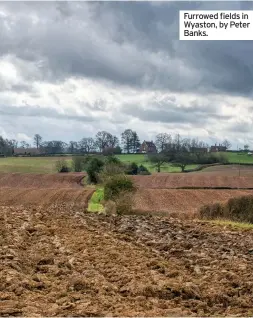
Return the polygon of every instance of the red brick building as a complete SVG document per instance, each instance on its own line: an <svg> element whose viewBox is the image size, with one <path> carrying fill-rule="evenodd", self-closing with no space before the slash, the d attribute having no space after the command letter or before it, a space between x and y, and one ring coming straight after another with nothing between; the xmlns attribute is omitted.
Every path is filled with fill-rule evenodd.
<svg viewBox="0 0 253 318"><path fill-rule="evenodd" d="M217 147L217 145L211 146L210 151L211 152L224 152L228 149L226 147L219 144Z"/></svg>
<svg viewBox="0 0 253 318"><path fill-rule="evenodd" d="M154 141L144 141L140 147L139 152L142 153L157 153L157 149L154 143L152 142Z"/></svg>

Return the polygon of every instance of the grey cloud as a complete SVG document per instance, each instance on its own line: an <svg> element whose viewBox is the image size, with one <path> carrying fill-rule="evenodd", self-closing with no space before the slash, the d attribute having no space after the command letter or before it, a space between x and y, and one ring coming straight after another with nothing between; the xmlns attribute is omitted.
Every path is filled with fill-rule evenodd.
<svg viewBox="0 0 253 318"><path fill-rule="evenodd" d="M249 96L252 92L253 68L251 61L252 45L250 41L240 41L240 45L235 41L203 41L195 42L178 40L178 14L180 9L237 9L247 4L236 2L202 2L189 3L179 2L166 3L156 6L147 2L109 2L55 3L48 2L28 5L20 4L17 9L12 4L6 3L0 5L16 13L0 21L1 49L1 54L13 54L23 59L36 62L40 61L44 64L38 71L42 73L45 79L52 80L63 79L70 76L90 77L96 79L105 79L121 85L127 85L140 88L165 89L174 91L197 92L217 91ZM38 24L32 24L32 14L39 18ZM8 30L5 26L11 19L13 23ZM178 68L183 63L184 67Z"/></svg>
<svg viewBox="0 0 253 318"><path fill-rule="evenodd" d="M75 115L70 113L62 114L58 112L52 108L41 107L37 106L22 106L18 107L12 106L0 106L0 115L2 116L27 117L33 117L40 118L42 117L50 119L67 120L79 121L84 122L91 122L95 120L91 116Z"/></svg>
<svg viewBox="0 0 253 318"><path fill-rule="evenodd" d="M227 126L227 129L228 131L236 134L237 133L241 133L243 134L252 132L252 124L247 123L243 122L238 122L240 123L232 123Z"/></svg>
<svg viewBox="0 0 253 318"><path fill-rule="evenodd" d="M134 117L136 117L143 121L157 122L168 123L175 123L173 124L182 123L189 123L193 125L201 125L203 126L208 123L213 119L218 120L216 119L223 120L227 120L231 118L231 116L226 116L213 113L207 109L199 108L198 106L190 108L172 106L168 107L162 107L164 108L158 107L152 108L142 107L134 105L125 105L123 108L123 112Z"/></svg>

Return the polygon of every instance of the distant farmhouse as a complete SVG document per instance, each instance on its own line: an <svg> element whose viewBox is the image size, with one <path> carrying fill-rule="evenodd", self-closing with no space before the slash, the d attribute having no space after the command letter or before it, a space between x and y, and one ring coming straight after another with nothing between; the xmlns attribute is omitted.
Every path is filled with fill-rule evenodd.
<svg viewBox="0 0 253 318"><path fill-rule="evenodd" d="M219 144L217 147L216 143L214 146L211 146L210 151L211 152L226 152L227 148L226 147Z"/></svg>
<svg viewBox="0 0 253 318"><path fill-rule="evenodd" d="M154 143L152 142L154 141L145 141L144 139L144 141L140 147L139 152L142 153L157 153L157 149Z"/></svg>
<svg viewBox="0 0 253 318"><path fill-rule="evenodd" d="M13 153L14 156L30 156L43 154L43 153L42 149L32 148L14 148Z"/></svg>

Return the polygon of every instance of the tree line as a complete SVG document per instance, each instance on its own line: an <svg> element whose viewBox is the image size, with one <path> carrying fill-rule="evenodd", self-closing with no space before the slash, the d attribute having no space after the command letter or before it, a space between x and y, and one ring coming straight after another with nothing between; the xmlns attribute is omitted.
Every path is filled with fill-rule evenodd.
<svg viewBox="0 0 253 318"><path fill-rule="evenodd" d="M11 155L14 148L21 148L26 149L34 147L38 149L43 149L44 154L59 154L63 153L78 154L89 154L93 153L114 154L119 154L123 152L129 154L138 152L141 145L140 139L136 131L127 128L120 136L120 138L106 131L99 131L94 138L90 137L85 137L78 141L70 141L69 143L59 140L44 141L41 135L37 134L34 135L32 144L25 141L17 142L19 141L13 139L9 140L0 136L0 154ZM204 148L208 147L208 144L196 138L182 138L179 134L173 135L166 133L160 133L156 135L154 142L158 152L171 151L175 152L188 151L194 148ZM228 149L232 146L228 140L224 140L222 144L224 146Z"/></svg>

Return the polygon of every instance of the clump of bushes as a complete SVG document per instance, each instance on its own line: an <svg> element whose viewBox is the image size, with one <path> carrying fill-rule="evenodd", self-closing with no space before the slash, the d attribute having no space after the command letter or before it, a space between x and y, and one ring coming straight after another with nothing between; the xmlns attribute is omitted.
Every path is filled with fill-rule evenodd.
<svg viewBox="0 0 253 318"><path fill-rule="evenodd" d="M129 175L149 175L151 174L148 169L144 166L142 165L139 166L134 162L130 164L125 171L126 174Z"/></svg>
<svg viewBox="0 0 253 318"><path fill-rule="evenodd" d="M59 159L61 160L57 160L56 163L56 169L58 173L67 173L71 171L71 170L68 165L65 159Z"/></svg>
<svg viewBox="0 0 253 318"><path fill-rule="evenodd" d="M150 171L144 166L142 165L141 164L138 168L138 174L141 175L151 175Z"/></svg>
<svg viewBox="0 0 253 318"><path fill-rule="evenodd" d="M133 182L129 177L124 174L119 174L110 177L105 181L104 186L104 199L111 207L113 202L113 204L116 214L128 214L132 212L133 200L133 196L136 190L136 188Z"/></svg>
<svg viewBox="0 0 253 318"><path fill-rule="evenodd" d="M108 178L104 185L104 199L107 200L115 200L121 193L126 192L134 192L136 189L134 184L132 180L125 175L123 174L121 175L117 175L113 176L110 178Z"/></svg>
<svg viewBox="0 0 253 318"><path fill-rule="evenodd" d="M253 195L243 196L229 199L227 203L223 204L219 203L214 204L205 206L200 209L200 217L207 219L228 219L233 221L242 222L253 223Z"/></svg>
<svg viewBox="0 0 253 318"><path fill-rule="evenodd" d="M104 161L98 158L93 158L88 161L88 162L86 170L87 172L88 178L88 182L90 183L97 184L99 181L99 174L102 170L104 165Z"/></svg>
<svg viewBox="0 0 253 318"><path fill-rule="evenodd" d="M82 172L84 169L85 161L85 157L81 156L74 156L72 159L72 167L73 171L78 172Z"/></svg>

